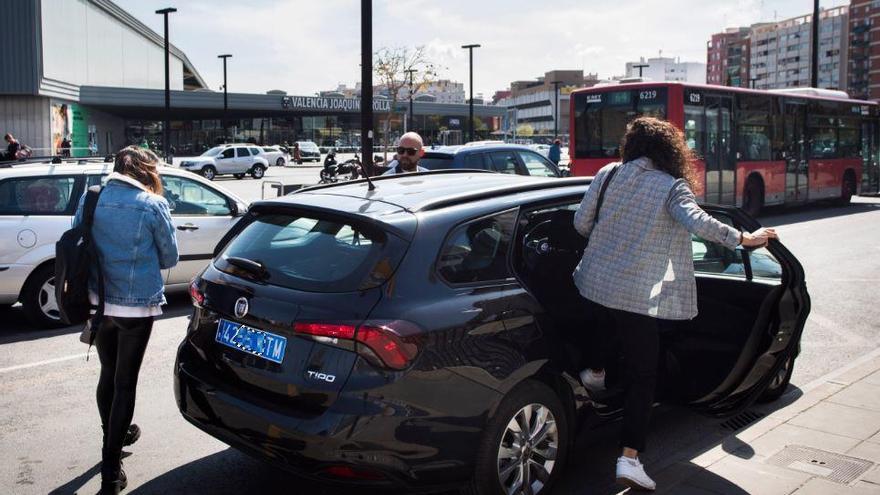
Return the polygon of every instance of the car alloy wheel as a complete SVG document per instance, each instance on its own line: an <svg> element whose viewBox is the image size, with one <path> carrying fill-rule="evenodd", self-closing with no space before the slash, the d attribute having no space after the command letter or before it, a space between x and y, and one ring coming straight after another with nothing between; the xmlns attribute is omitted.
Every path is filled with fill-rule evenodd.
<svg viewBox="0 0 880 495"><path fill-rule="evenodd" d="M262 166L256 165L252 170L251 174L254 179L261 179L264 175L264 170Z"/></svg>
<svg viewBox="0 0 880 495"><path fill-rule="evenodd" d="M53 276L41 286L38 296L38 302L43 315L48 319L60 321L60 314L55 293L55 279Z"/></svg>
<svg viewBox="0 0 880 495"><path fill-rule="evenodd" d="M279 157L276 161L276 166L284 166L284 159L281 157Z"/></svg>
<svg viewBox="0 0 880 495"><path fill-rule="evenodd" d="M215 178L216 174L216 173L215 169L211 166L207 166L202 169L201 173L203 177L209 180L213 180Z"/></svg>
<svg viewBox="0 0 880 495"><path fill-rule="evenodd" d="M55 283L54 264L50 263L44 265L33 272L23 286L21 300L23 312L30 323L38 328L50 328L62 326L63 324L55 295Z"/></svg>
<svg viewBox="0 0 880 495"><path fill-rule="evenodd" d="M522 407L509 421L498 448L497 461L498 479L506 494L536 494L540 492L549 479L556 463L559 438L555 417L548 407L536 402Z"/></svg>

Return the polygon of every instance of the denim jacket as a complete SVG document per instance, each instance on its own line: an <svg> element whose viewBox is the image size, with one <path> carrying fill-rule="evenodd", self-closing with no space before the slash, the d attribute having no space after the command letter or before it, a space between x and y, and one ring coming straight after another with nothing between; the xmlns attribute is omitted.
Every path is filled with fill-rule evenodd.
<svg viewBox="0 0 880 495"><path fill-rule="evenodd" d="M167 201L162 197L146 191L140 183L126 176L114 173L110 175L98 201L92 229L103 272L106 303L124 306L153 306L165 303L162 269L172 268L178 262L178 247ZM74 225L81 223L85 194L80 200L74 220ZM93 271L89 285L91 290L97 293L97 272Z"/></svg>

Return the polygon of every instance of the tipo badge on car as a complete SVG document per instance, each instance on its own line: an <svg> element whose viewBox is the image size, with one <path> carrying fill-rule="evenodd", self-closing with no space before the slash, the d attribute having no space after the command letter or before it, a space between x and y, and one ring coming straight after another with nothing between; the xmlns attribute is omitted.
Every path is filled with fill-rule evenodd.
<svg viewBox="0 0 880 495"><path fill-rule="evenodd" d="M247 315L249 308L249 304L247 298L241 297L236 300L234 307L234 315L238 318L242 318Z"/></svg>

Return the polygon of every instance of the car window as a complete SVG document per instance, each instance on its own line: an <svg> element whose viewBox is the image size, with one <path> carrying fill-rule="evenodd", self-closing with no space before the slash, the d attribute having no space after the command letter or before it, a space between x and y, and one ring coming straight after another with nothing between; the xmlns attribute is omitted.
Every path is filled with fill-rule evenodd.
<svg viewBox="0 0 880 495"><path fill-rule="evenodd" d="M162 175L163 195L169 203L169 207L173 216L227 216L232 214L227 199L215 191L195 181L182 177Z"/></svg>
<svg viewBox="0 0 880 495"><path fill-rule="evenodd" d="M0 181L0 215L53 215L64 214L68 211L75 182L75 177L50 177L41 176L37 177L13 178Z"/></svg>
<svg viewBox="0 0 880 495"><path fill-rule="evenodd" d="M520 151L519 153L529 174L533 176L552 177L556 177L557 174L548 160L536 153L528 151Z"/></svg>
<svg viewBox="0 0 880 495"><path fill-rule="evenodd" d="M255 147L250 147L252 148L249 148L251 155L256 156L260 154L260 149Z"/></svg>
<svg viewBox="0 0 880 495"><path fill-rule="evenodd" d="M511 210L500 214L470 222L455 229L446 242L441 252L437 265L437 269L441 277L451 284L462 284L503 280L511 277L508 267L508 253L516 216L516 210Z"/></svg>
<svg viewBox="0 0 880 495"><path fill-rule="evenodd" d="M495 151L488 154L496 171L508 174L517 174L517 159L513 150L507 151Z"/></svg>
<svg viewBox="0 0 880 495"><path fill-rule="evenodd" d="M234 149L232 148L228 148L224 150L220 156L220 158L233 158L234 156Z"/></svg>
<svg viewBox="0 0 880 495"><path fill-rule="evenodd" d="M236 275L241 275L236 268L225 261L229 256L259 261L266 268L266 283L300 290L322 292L347 292L372 288L382 284L391 276L405 253L405 242L372 226L310 215L275 213L262 215L249 224L230 243L215 263L218 269Z"/></svg>
<svg viewBox="0 0 880 495"><path fill-rule="evenodd" d="M491 169L491 167L486 165L485 158L485 153L473 153L465 156L464 161L464 168L471 169Z"/></svg>
<svg viewBox="0 0 880 495"><path fill-rule="evenodd" d="M247 148L241 147L240 148L236 148L236 153L237 157L249 157L250 153Z"/></svg>
<svg viewBox="0 0 880 495"><path fill-rule="evenodd" d="M263 150L263 152L269 153L277 151L277 150L270 147L265 147L261 149Z"/></svg>
<svg viewBox="0 0 880 495"><path fill-rule="evenodd" d="M691 235L692 245L692 252L695 272L725 275L746 279L745 265L743 258L743 249L739 247L735 250L731 250L719 244L701 238L695 235ZM782 279L782 267L776 258L765 248L746 252L751 266L753 278ZM721 215L713 215L719 220L729 225L733 225L729 217Z"/></svg>
<svg viewBox="0 0 880 495"><path fill-rule="evenodd" d="M87 179L86 188L90 187L103 184L108 174L87 174Z"/></svg>
<svg viewBox="0 0 880 495"><path fill-rule="evenodd" d="M437 170L453 168L453 157L449 155L435 154L427 154L419 161L418 165L429 170Z"/></svg>

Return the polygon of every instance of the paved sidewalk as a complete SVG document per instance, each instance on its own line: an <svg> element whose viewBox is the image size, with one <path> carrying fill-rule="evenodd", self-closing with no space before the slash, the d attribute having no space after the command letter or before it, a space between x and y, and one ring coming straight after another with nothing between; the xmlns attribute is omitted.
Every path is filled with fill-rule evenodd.
<svg viewBox="0 0 880 495"><path fill-rule="evenodd" d="M723 440L720 445L690 457L685 453L676 459L648 470L658 483L658 493L680 495L733 494L780 495L850 494L855 495L880 494L880 349L842 369L805 386L803 390L794 389L780 399L785 405L774 404L753 407L749 410L765 415L761 419Z"/></svg>

